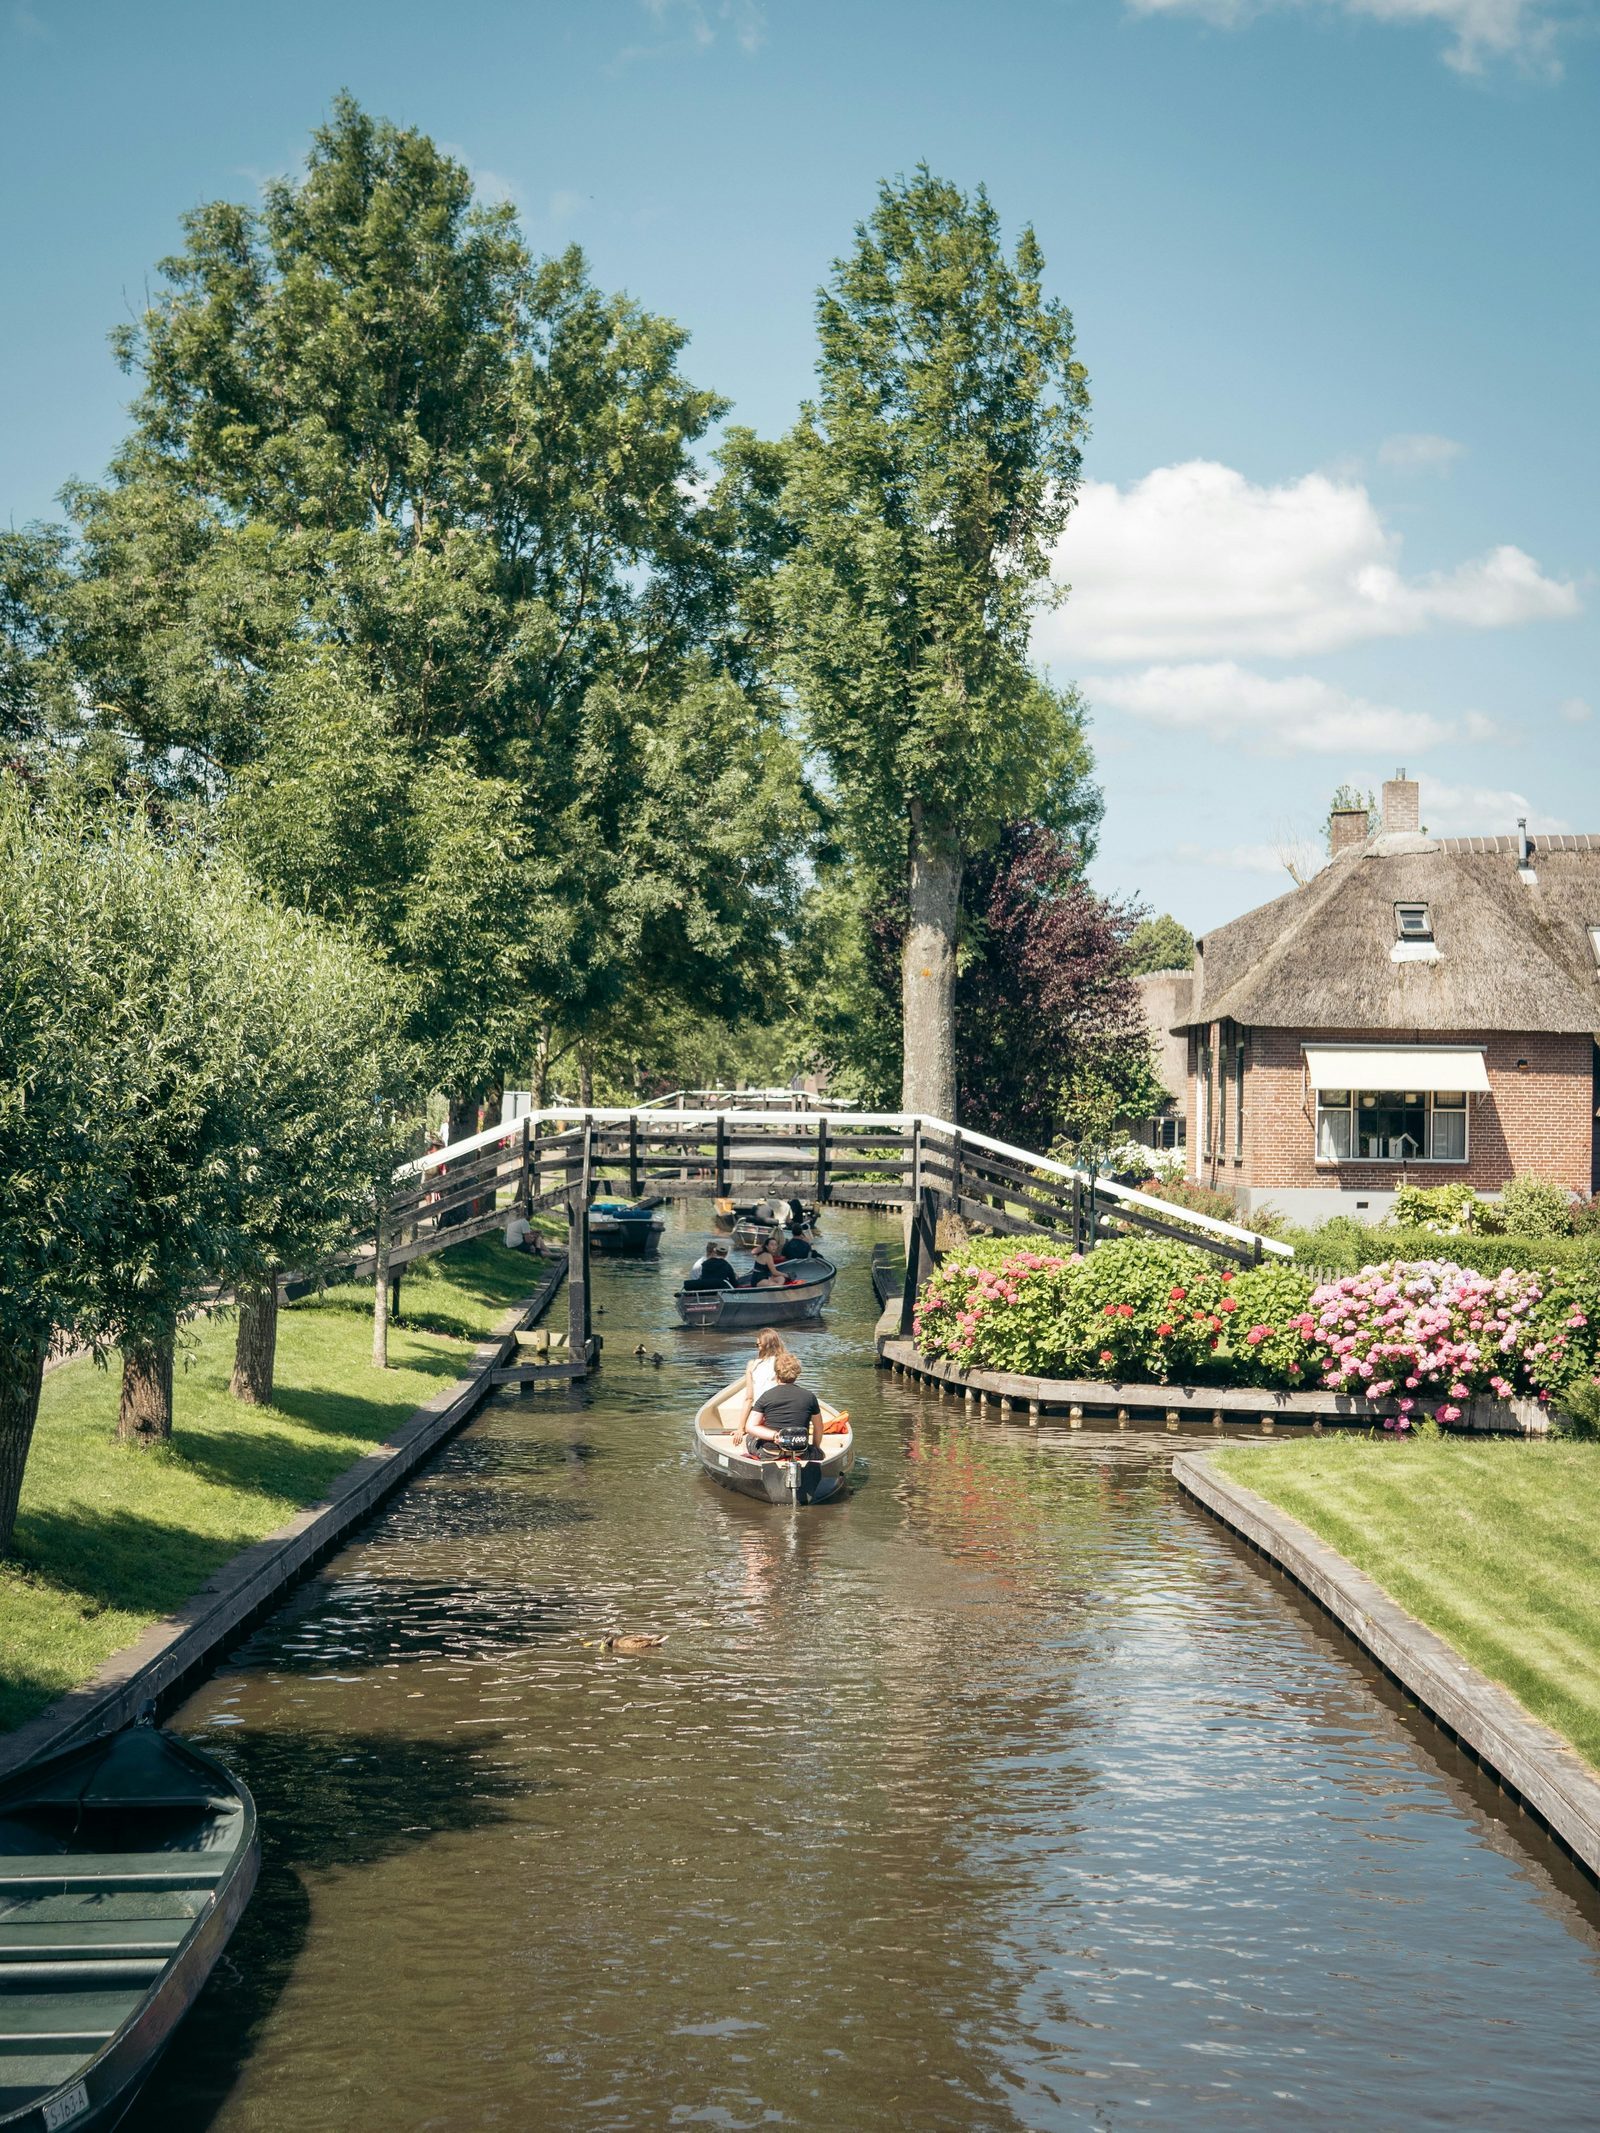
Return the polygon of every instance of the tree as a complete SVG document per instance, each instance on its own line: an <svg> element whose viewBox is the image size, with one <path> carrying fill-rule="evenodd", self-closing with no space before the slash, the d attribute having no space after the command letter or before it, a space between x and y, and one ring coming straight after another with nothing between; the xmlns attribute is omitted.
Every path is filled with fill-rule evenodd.
<svg viewBox="0 0 1600 2133"><path fill-rule="evenodd" d="M61 630L98 723L125 743L138 778L213 807L248 784L247 813L291 849L275 863L252 833L251 863L324 912L363 894L385 952L416 979L416 1015L457 1114L532 1048L533 1032L640 975L620 971L613 852L574 842L575 828L623 816L677 706L709 677L755 700L734 722L777 743L782 729L760 694L762 606L745 598L784 536L777 451L733 432L708 492L693 451L725 404L681 375L683 329L593 285L579 251L535 263L507 206L476 203L469 173L421 133L375 119L341 96L299 175L270 185L259 210L213 202L190 214L153 302L115 345L139 384L134 427L105 485L69 491L77 571L61 596ZM369 769L387 803L371 857L334 835L313 850L292 819L315 770L348 788ZM699 995L727 989L731 942L702 930L684 968ZM683 885L688 853L657 848L645 872ZM342 775L333 751L361 740ZM287 774L292 800L262 797ZM424 822L445 840L431 862Z"/></svg>
<svg viewBox="0 0 1600 2133"><path fill-rule="evenodd" d="M1003 822L1036 811L1059 777L1075 724L1071 705L1027 667L1029 624L1078 484L1088 394L1065 308L1042 294L1043 257L1030 229L1007 259L994 212L982 190L970 199L923 167L911 181L881 186L877 206L819 298L819 392L790 437L790 475L782 502L795 534L776 592L786 668L828 771L850 855L886 884L903 884L907 915L902 957L903 1103L947 1117L956 1104L954 998L962 874L969 857L991 848Z"/></svg>
<svg viewBox="0 0 1600 2133"><path fill-rule="evenodd" d="M1193 934L1169 913L1140 920L1129 935L1126 954L1126 968L1130 977L1165 970L1187 970L1192 966L1195 946Z"/></svg>
<svg viewBox="0 0 1600 2133"><path fill-rule="evenodd" d="M273 1396L279 1276L296 1268L316 1269L344 1245L373 1234L387 1182L413 1136L417 1054L403 1041L404 989L349 938L295 912L263 912L257 926L244 997L234 996L245 1034L236 1100L240 1189L232 1279L239 1318L231 1392L249 1404L269 1404Z"/></svg>
<svg viewBox="0 0 1600 2133"><path fill-rule="evenodd" d="M22 1479L35 1425L43 1367L53 1335L74 1325L91 1300L84 1243L112 1216L120 1187L115 1148L103 1128L116 1087L117 1000L99 944L101 915L119 898L114 853L98 873L85 867L78 839L58 829L36 832L27 796L15 777L0 775L0 1557L9 1551Z"/></svg>
<svg viewBox="0 0 1600 2133"><path fill-rule="evenodd" d="M956 995L961 1117L980 1129L1028 1148L1047 1148L1094 1084L1134 1090L1151 1047L1125 960L1135 912L1098 897L1082 879L1075 852L1054 831L1036 823L1009 825L994 851L972 866L973 940L963 959Z"/></svg>

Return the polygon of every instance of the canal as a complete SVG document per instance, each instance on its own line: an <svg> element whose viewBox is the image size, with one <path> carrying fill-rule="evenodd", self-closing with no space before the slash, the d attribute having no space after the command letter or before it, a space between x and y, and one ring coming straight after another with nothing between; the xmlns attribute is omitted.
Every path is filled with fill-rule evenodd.
<svg viewBox="0 0 1600 2133"><path fill-rule="evenodd" d="M687 1420L743 1349L674 1327L669 1291L696 1233L676 1213L660 1265L596 1261L604 1369L584 1387L499 1400L182 1707L173 1721L244 1773L262 1808L267 1865L246 1924L130 2121L130 2133L415 2133L434 2128L986 2129L1591 2128L1600 2116L1600 1907L1586 1884L1304 1604L1179 1498L1166 1470L1173 1439L983 1424L872 1367L869 1247L891 1227L870 1215L831 1218L826 1245L842 1268L827 1326L795 1334L809 1377L852 1410L863 1461L848 1501L793 1513L730 1496L692 1463ZM660 1653L624 1660L584 1645L612 1629L666 1632Z"/></svg>

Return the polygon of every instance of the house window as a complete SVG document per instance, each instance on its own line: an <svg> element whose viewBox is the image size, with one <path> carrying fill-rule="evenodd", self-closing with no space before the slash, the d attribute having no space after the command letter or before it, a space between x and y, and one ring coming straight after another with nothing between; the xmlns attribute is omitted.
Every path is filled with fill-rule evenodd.
<svg viewBox="0 0 1600 2133"><path fill-rule="evenodd" d="M1430 909L1426 903L1400 903L1395 906L1397 937L1404 941L1431 941L1433 937Z"/></svg>
<svg viewBox="0 0 1600 2133"><path fill-rule="evenodd" d="M1240 1039L1235 1046L1235 1106L1234 1129L1234 1159L1239 1162L1243 1156L1244 1130L1244 1083L1246 1063L1244 1040Z"/></svg>
<svg viewBox="0 0 1600 2133"><path fill-rule="evenodd" d="M1388 1091L1327 1089L1317 1092L1316 1153L1320 1161L1409 1162L1466 1162L1468 1153L1467 1102L1465 1092Z"/></svg>
<svg viewBox="0 0 1600 2133"><path fill-rule="evenodd" d="M1588 928L1588 934L1597 967L1600 967L1600 925L1593 925Z"/></svg>
<svg viewBox="0 0 1600 2133"><path fill-rule="evenodd" d="M1335 1161L1348 1160L1353 1153L1352 1138L1351 1090L1346 1089L1329 1089L1318 1092L1316 1131L1316 1153L1320 1160Z"/></svg>

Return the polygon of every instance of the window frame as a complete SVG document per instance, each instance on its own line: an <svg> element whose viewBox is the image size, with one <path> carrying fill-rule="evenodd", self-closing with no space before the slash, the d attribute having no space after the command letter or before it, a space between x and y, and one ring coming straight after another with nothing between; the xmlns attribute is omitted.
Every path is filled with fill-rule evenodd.
<svg viewBox="0 0 1600 2133"><path fill-rule="evenodd" d="M1396 938L1402 942L1431 942L1434 938L1430 906L1426 901L1396 901L1394 907ZM1405 919L1408 913L1419 913L1419 923L1409 926Z"/></svg>
<svg viewBox="0 0 1600 2133"><path fill-rule="evenodd" d="M1471 1162L1470 1104L1467 1090L1419 1091L1425 1115L1425 1151L1414 1156L1364 1155L1359 1152L1359 1115L1363 1107L1363 1095L1394 1100L1388 1108L1401 1108L1407 1091L1379 1089L1367 1091L1352 1086L1341 1091L1315 1089L1313 1129L1314 1163L1319 1167L1362 1165L1464 1167ZM1450 1120L1461 1118L1461 1154L1444 1155L1436 1153L1436 1116L1441 1113ZM1324 1119L1347 1119L1346 1137L1350 1153L1324 1153ZM1328 1104L1324 1098L1343 1093L1344 1104Z"/></svg>

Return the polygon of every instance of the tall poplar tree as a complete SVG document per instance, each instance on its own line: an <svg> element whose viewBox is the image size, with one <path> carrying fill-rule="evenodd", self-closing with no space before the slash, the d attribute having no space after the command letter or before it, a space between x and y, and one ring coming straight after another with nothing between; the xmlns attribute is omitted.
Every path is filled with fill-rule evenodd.
<svg viewBox="0 0 1600 2133"><path fill-rule="evenodd" d="M972 197L921 167L911 180L881 185L877 206L818 298L818 393L792 434L784 507L795 539L775 592L785 666L828 774L854 864L903 889L908 915L902 960L903 1105L950 1118L957 1104L954 998L962 875L969 858L991 848L1004 822L1043 812L1078 735L1072 703L1039 679L1026 662L1031 619L1048 579L1050 549L1074 502L1089 399L1067 309L1043 293L1044 258L1030 228L1007 256L996 214L981 187Z"/></svg>

